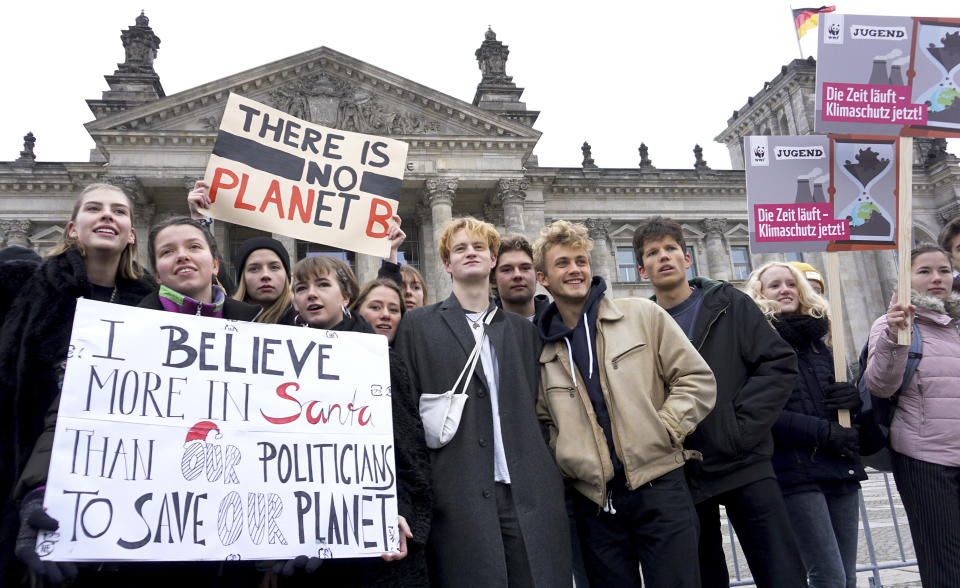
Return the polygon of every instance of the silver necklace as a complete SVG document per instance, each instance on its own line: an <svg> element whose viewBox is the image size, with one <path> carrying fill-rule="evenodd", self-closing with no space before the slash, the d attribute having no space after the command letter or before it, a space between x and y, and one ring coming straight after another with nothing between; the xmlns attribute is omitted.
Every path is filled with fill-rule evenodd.
<svg viewBox="0 0 960 588"><path fill-rule="evenodd" d="M109 301L111 303L115 303L118 295L118 289L116 285L115 285L112 291Z"/></svg>
<svg viewBox="0 0 960 588"><path fill-rule="evenodd" d="M466 318L471 324L473 329L479 329L486 313L485 311L481 311L474 313L465 313Z"/></svg>

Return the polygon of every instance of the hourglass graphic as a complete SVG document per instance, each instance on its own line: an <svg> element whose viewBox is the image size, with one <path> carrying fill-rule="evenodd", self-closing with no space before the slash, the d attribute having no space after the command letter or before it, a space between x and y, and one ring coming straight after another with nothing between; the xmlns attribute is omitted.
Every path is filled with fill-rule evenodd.
<svg viewBox="0 0 960 588"><path fill-rule="evenodd" d="M895 141L883 142L844 141L838 139L835 143L834 160L834 170L838 169L847 181L842 181L834 174L835 191L834 200L835 210L839 210L835 218L847 218L850 224L850 241L894 242L896 203L894 192L896 186Z"/></svg>
<svg viewBox="0 0 960 588"><path fill-rule="evenodd" d="M956 129L960 129L960 61L960 25L926 21L921 21L918 27L916 41L918 79L914 79L914 102L926 103L928 126Z"/></svg>

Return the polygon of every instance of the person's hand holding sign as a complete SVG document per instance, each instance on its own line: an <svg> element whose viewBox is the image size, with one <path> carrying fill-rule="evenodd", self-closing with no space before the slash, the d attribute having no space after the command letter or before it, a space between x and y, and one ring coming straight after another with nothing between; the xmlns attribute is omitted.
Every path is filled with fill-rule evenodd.
<svg viewBox="0 0 960 588"><path fill-rule="evenodd" d="M400 532L400 537L399 552L389 552L381 554L381 558L386 561L395 561L400 560L406 557L408 551L407 544L407 539L413 537L412 532L407 522L403 516L398 516L398 524Z"/></svg>
<svg viewBox="0 0 960 588"><path fill-rule="evenodd" d="M402 220L399 215L394 214L390 219L386 237L391 242L390 256L386 260L392 263L398 263L398 251L400 247L405 240L406 236L405 232L401 228Z"/></svg>
<svg viewBox="0 0 960 588"><path fill-rule="evenodd" d="M195 182L194 187L188 194L187 201L192 219L201 219L208 217L199 211L201 209L207 210L212 204L208 196L209 185L202 180Z"/></svg>
<svg viewBox="0 0 960 588"><path fill-rule="evenodd" d="M914 306L897 303L889 308L887 315L888 332L895 337L898 330L910 329L910 321L915 310Z"/></svg>

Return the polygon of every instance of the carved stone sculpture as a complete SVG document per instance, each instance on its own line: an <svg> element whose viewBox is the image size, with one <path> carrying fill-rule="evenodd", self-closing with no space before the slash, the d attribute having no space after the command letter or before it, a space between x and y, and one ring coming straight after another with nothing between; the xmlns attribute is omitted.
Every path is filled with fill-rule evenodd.
<svg viewBox="0 0 960 588"><path fill-rule="evenodd" d="M642 168L648 168L653 167L651 161L648 156L648 147L642 142L639 148L640 160L639 166Z"/></svg>
<svg viewBox="0 0 960 588"><path fill-rule="evenodd" d="M322 73L301 78L272 90L269 94L269 102L275 107L294 116L324 126L357 132L384 135L436 134L441 131L440 124L426 119L397 105L384 102L371 93L327 73Z"/></svg>
<svg viewBox="0 0 960 588"><path fill-rule="evenodd" d="M589 143L585 141L582 146L581 149L583 156L582 168L597 168L591 154L591 147Z"/></svg>
<svg viewBox="0 0 960 588"><path fill-rule="evenodd" d="M136 19L136 24L121 33L121 38L125 52L125 58L124 63L119 65L119 73L154 73L153 63L158 51L160 40L149 26L149 20L143 12Z"/></svg>
<svg viewBox="0 0 960 588"><path fill-rule="evenodd" d="M34 150L36 139L32 132L28 132L23 138L24 142L22 151L20 151L19 158L15 161L23 163L30 163L34 162L36 158Z"/></svg>
<svg viewBox="0 0 960 588"><path fill-rule="evenodd" d="M496 39L496 35L489 26L480 48L476 50L475 55L482 73L481 84L492 84L513 86L512 77L506 75L505 66L509 52L508 47Z"/></svg>

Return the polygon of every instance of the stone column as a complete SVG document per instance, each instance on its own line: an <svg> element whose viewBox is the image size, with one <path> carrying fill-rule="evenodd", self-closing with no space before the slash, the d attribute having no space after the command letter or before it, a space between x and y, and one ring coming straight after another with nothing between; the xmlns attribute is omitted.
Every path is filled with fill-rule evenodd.
<svg viewBox="0 0 960 588"><path fill-rule="evenodd" d="M368 282L376 279L382 258L366 254L356 253L356 275L358 282L361 287Z"/></svg>
<svg viewBox="0 0 960 588"><path fill-rule="evenodd" d="M529 186L529 182L523 179L500 179L497 186L497 196L503 208L505 231L508 235L525 234L524 216L524 202L526 198L526 190Z"/></svg>
<svg viewBox="0 0 960 588"><path fill-rule="evenodd" d="M6 244L3 246L20 246L33 249L29 241L28 235L32 228L32 224L30 220L8 219L0 220L0 232L2 232L2 241Z"/></svg>
<svg viewBox="0 0 960 588"><path fill-rule="evenodd" d="M705 240L708 266L711 278L715 279L728 280L732 279L732 270L731 261L723 239L723 232L729 223L726 218L707 218L701 223L706 235Z"/></svg>
<svg viewBox="0 0 960 588"><path fill-rule="evenodd" d="M457 178L431 178L426 180L424 203L430 208L432 233L429 243L436 244L443 229L452 221L452 205L458 184ZM446 272L438 254L431 267L423 266L426 271L425 279L427 282L429 299L433 301L443 300L448 296L452 289L449 276Z"/></svg>
<svg viewBox="0 0 960 588"><path fill-rule="evenodd" d="M416 207L416 215L419 222L420 232L421 255L419 268L425 280L426 289L424 293L425 303L430 304L438 301L432 288L431 283L438 264L438 253L436 241L434 237L431 210L425 203L419 203Z"/></svg>
<svg viewBox="0 0 960 588"><path fill-rule="evenodd" d="M148 251L147 247L150 229L152 225L156 211L155 205L145 197L143 187L138 178L134 176L106 176L104 181L123 190L133 201L134 209L134 220L133 227L136 237L138 255L148 268L152 265L152 260L148 260ZM186 214L186 206L184 197L184 209Z"/></svg>
<svg viewBox="0 0 960 588"><path fill-rule="evenodd" d="M290 259L291 267L298 261L297 252L296 239L282 234L272 233L271 237L281 243L288 254Z"/></svg>
<svg viewBox="0 0 960 588"><path fill-rule="evenodd" d="M616 271L609 240L610 219L587 218L584 223L588 230L590 238L595 242L591 255L591 263L593 275L599 275L605 279L609 287L617 281Z"/></svg>

